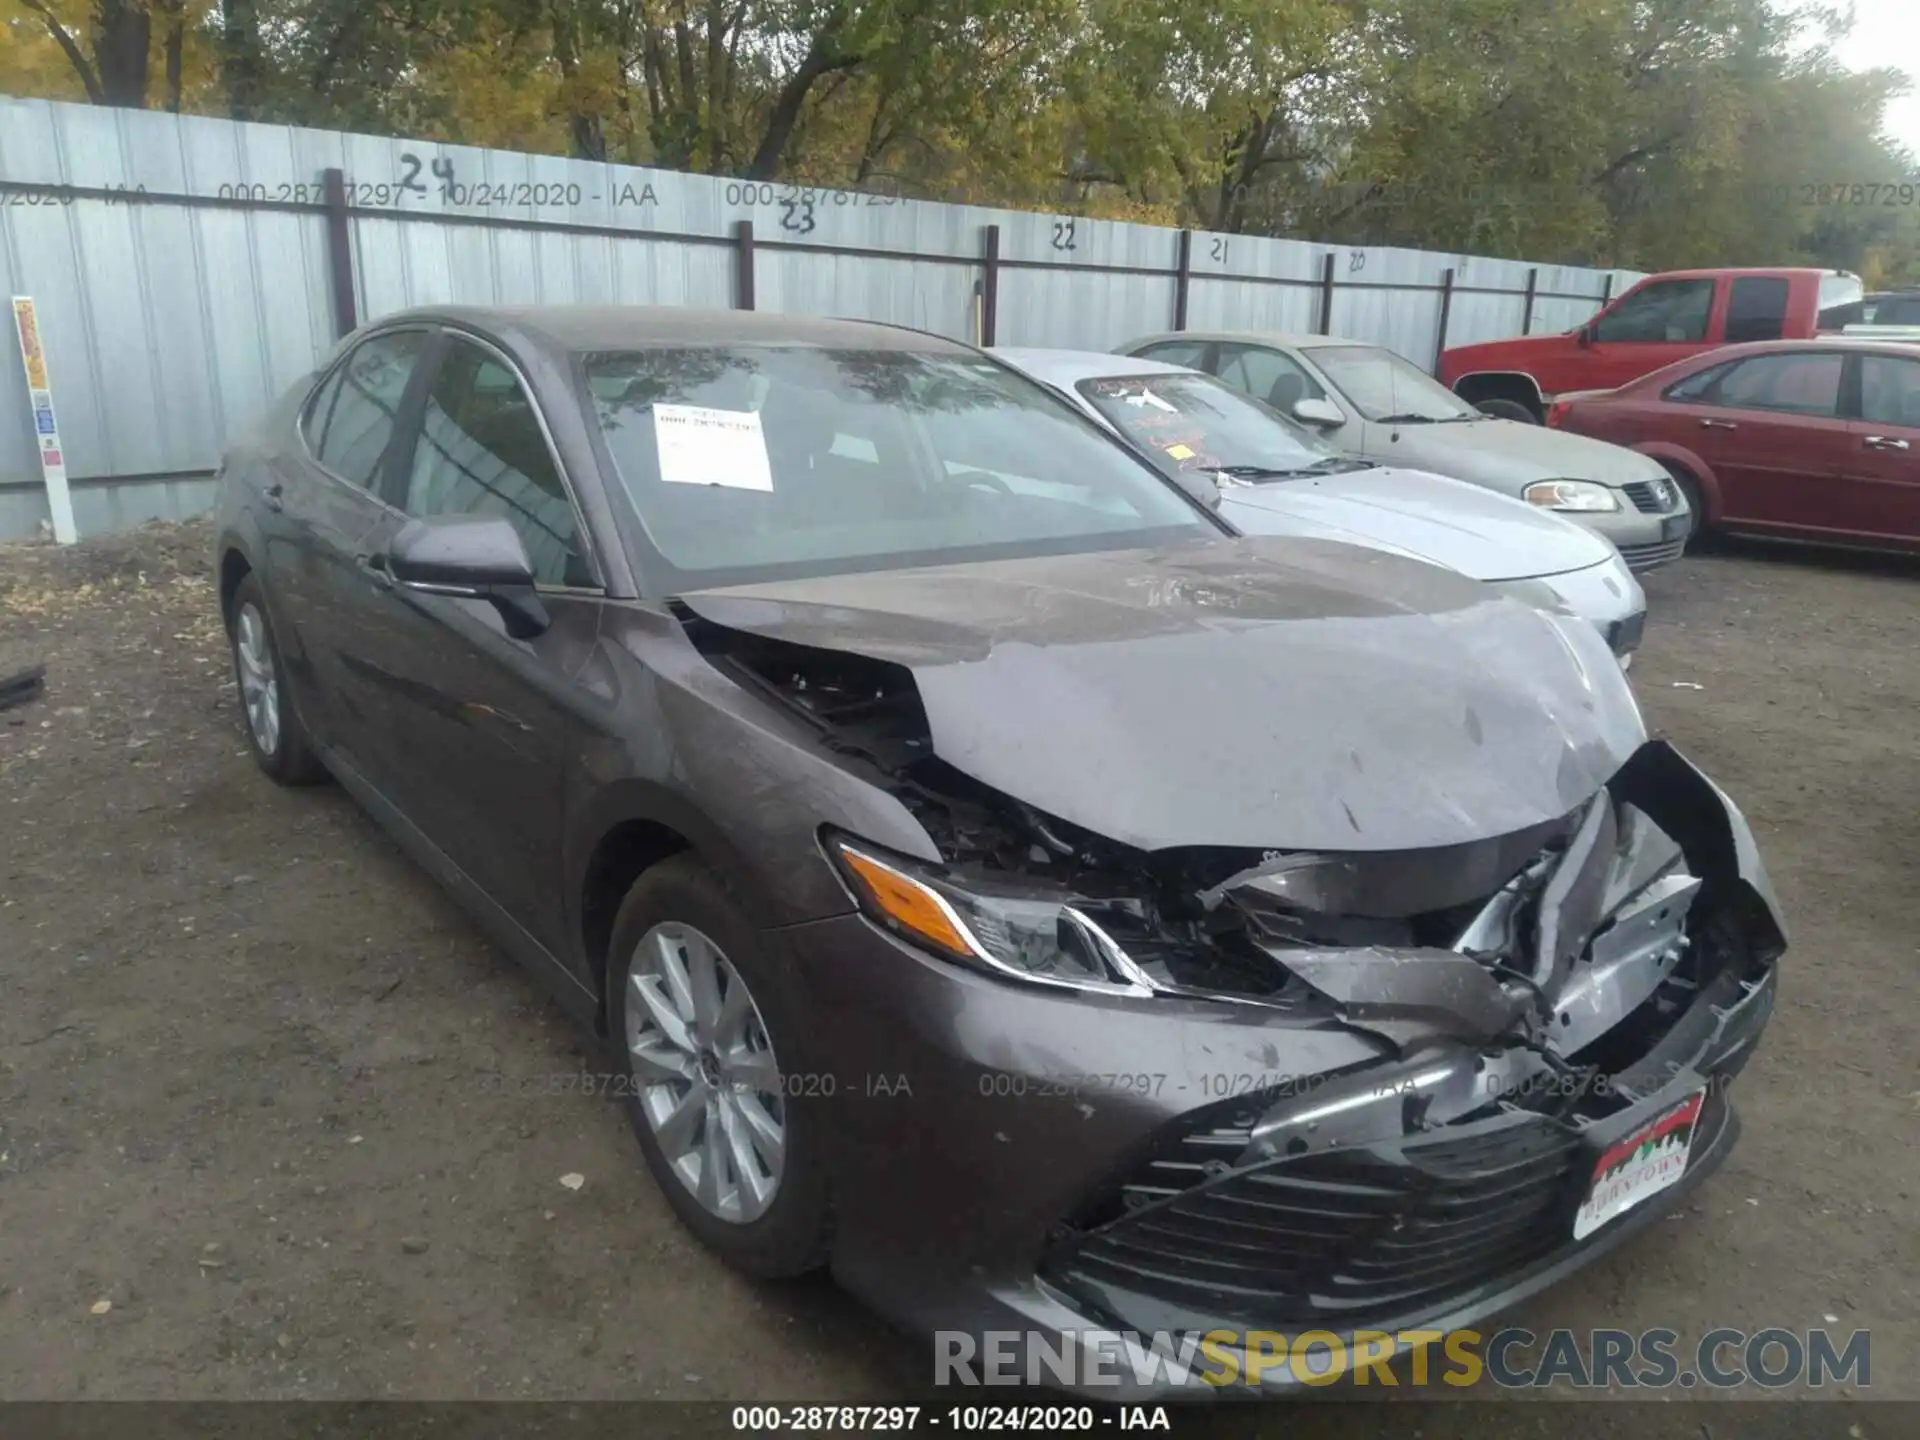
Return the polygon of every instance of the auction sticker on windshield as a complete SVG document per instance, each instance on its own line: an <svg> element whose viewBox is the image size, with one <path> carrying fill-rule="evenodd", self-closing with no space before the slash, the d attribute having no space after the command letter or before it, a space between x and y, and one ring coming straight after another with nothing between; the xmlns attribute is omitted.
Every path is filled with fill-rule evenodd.
<svg viewBox="0 0 1920 1440"><path fill-rule="evenodd" d="M1609 1148L1597 1161L1587 1195L1575 1216L1572 1236L1579 1240L1678 1181L1686 1171L1690 1146L1706 1096L1703 1089Z"/></svg>
<svg viewBox="0 0 1920 1440"><path fill-rule="evenodd" d="M660 477L666 483L715 486L770 492L774 489L761 417L757 412L734 411L697 406L655 403L653 411Z"/></svg>

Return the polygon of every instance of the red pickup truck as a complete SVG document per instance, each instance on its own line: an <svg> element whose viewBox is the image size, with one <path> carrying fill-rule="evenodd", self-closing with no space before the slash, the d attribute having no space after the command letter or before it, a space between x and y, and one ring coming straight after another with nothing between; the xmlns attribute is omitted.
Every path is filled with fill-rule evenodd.
<svg viewBox="0 0 1920 1440"><path fill-rule="evenodd" d="M1863 284L1857 276L1832 270L1778 268L1674 271L1645 277L1573 331L1455 347L1442 352L1438 378L1471 404L1502 418L1540 423L1555 394L1614 388L1669 364L1721 345L1772 339L1808 338L1840 327L1843 310L1863 300Z"/></svg>

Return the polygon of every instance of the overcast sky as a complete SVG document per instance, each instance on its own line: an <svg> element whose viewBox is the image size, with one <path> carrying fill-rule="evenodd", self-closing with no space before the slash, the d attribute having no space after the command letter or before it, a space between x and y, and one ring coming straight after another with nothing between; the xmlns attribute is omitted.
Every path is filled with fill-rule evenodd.
<svg viewBox="0 0 1920 1440"><path fill-rule="evenodd" d="M1916 90L1888 107L1884 128L1916 156L1920 158L1920 0L1855 0L1856 22L1851 35L1837 47L1837 55L1850 67L1862 69L1893 65L1902 69L1915 81Z"/></svg>

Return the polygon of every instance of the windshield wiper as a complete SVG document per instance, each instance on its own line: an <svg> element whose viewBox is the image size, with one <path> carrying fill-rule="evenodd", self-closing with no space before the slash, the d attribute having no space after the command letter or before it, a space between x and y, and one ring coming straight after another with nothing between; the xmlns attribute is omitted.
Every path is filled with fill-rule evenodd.
<svg viewBox="0 0 1920 1440"><path fill-rule="evenodd" d="M1435 417L1421 414L1406 413L1389 415L1378 418L1375 423L1384 424L1404 424L1437 423Z"/></svg>
<svg viewBox="0 0 1920 1440"><path fill-rule="evenodd" d="M1205 467L1205 473L1223 475L1235 480L1252 481L1266 479L1291 478L1318 473L1315 467L1299 468L1283 468L1249 464L1234 464Z"/></svg>

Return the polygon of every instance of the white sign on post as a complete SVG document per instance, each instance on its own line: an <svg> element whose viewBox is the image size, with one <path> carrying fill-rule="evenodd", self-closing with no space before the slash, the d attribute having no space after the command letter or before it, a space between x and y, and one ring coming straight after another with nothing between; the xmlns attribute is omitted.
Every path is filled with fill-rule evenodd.
<svg viewBox="0 0 1920 1440"><path fill-rule="evenodd" d="M12 302L15 325L26 378L33 425L56 541L62 544L75 544L77 535L63 451L57 427L46 362L39 335L34 301L30 297L14 296Z"/></svg>

